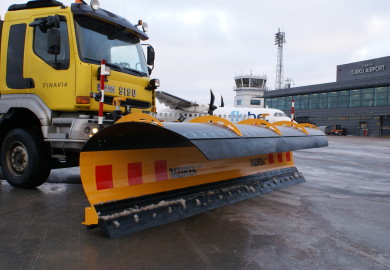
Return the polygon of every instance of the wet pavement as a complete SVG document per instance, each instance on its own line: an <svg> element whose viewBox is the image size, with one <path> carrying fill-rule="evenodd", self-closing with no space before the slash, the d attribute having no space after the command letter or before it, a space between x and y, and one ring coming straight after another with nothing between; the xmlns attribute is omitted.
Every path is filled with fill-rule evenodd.
<svg viewBox="0 0 390 270"><path fill-rule="evenodd" d="M49 182L34 190L20 190L10 187L4 180L0 180L0 269L220 269L390 269L390 138L329 137L330 147L297 151L294 155L296 166L304 175L307 182L244 201L183 220L112 240L104 239L98 229L88 230L80 224L84 216L83 208L89 205L79 182L78 168L53 170Z"/></svg>

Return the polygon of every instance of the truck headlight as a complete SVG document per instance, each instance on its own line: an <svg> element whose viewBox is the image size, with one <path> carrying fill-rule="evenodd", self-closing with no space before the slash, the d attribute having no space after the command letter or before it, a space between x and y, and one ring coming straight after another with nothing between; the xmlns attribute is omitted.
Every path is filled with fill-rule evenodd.
<svg viewBox="0 0 390 270"><path fill-rule="evenodd" d="M92 9L96 11L96 10L100 8L100 4L98 0L91 0L90 5Z"/></svg>
<svg viewBox="0 0 390 270"><path fill-rule="evenodd" d="M149 90L153 90L157 89L160 85L160 80L158 79L152 79L151 81L150 79L149 85L144 89Z"/></svg>

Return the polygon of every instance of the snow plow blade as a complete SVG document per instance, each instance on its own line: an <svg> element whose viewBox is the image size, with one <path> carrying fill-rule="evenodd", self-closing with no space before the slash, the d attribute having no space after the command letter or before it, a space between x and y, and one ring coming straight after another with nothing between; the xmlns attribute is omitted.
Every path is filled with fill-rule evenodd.
<svg viewBox="0 0 390 270"><path fill-rule="evenodd" d="M80 170L83 187L91 206L86 208L84 224L90 227L98 225L107 238L113 238L188 217L200 213L288 186L305 181L304 177L295 168L291 151L310 148L323 147L328 144L325 134L313 126L306 126L285 122L270 124L262 120L247 120L235 125L222 118L211 116L195 118L192 123L161 123L156 119L150 120L151 116L146 116L137 122L125 122L134 120L130 117L104 129L96 134L85 144L80 156Z"/></svg>

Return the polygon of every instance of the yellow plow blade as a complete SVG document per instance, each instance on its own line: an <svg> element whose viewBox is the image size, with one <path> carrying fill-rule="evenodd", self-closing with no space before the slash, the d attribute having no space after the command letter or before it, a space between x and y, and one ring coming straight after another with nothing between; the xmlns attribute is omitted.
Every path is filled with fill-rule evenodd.
<svg viewBox="0 0 390 270"><path fill-rule="evenodd" d="M80 169L83 186L91 206L86 209L86 218L84 224L90 226L99 225L106 237L113 238L180 219L241 200L304 181L303 176L295 169L291 150L327 146L326 136L319 130L312 128L307 128L308 135L297 128L281 126L277 128L284 135L279 135L270 126L241 124L233 128L218 121L211 120L205 123L164 123L165 126L142 122L123 122L107 127L94 136L87 142L80 155Z"/></svg>

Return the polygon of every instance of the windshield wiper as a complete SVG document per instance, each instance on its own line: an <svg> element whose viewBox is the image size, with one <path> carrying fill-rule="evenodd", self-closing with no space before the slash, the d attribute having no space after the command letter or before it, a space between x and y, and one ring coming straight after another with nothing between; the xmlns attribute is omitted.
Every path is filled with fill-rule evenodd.
<svg viewBox="0 0 390 270"><path fill-rule="evenodd" d="M97 63L101 64L100 63L101 61L95 59L83 57L83 59L87 60Z"/></svg>
<svg viewBox="0 0 390 270"><path fill-rule="evenodd" d="M143 77L147 76L147 73L139 71L139 70L134 69L125 67L121 67L121 66L116 64L110 63L107 62L106 65L112 68L114 69L112 70L120 71L120 72L124 69L128 71L133 74ZM88 60L95 63L100 64L101 62L100 60L92 59L93 58L88 58L84 57L83 59Z"/></svg>
<svg viewBox="0 0 390 270"><path fill-rule="evenodd" d="M107 62L106 65L112 68L117 71L122 71L122 68L118 65L110 63ZM95 63L100 64L101 62L102 61L90 58L83 57L83 59L88 60Z"/></svg>
<svg viewBox="0 0 390 270"><path fill-rule="evenodd" d="M122 71L122 68L118 65L110 63L107 62L106 65L112 68L117 71Z"/></svg>
<svg viewBox="0 0 390 270"><path fill-rule="evenodd" d="M147 76L148 75L144 72L142 72L138 70L130 68L124 67L122 68L132 73L136 73L135 74L140 76L143 77Z"/></svg>

